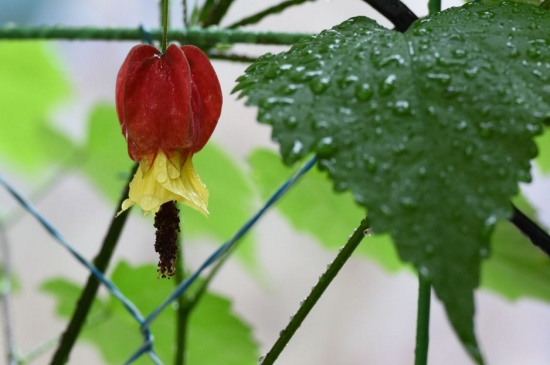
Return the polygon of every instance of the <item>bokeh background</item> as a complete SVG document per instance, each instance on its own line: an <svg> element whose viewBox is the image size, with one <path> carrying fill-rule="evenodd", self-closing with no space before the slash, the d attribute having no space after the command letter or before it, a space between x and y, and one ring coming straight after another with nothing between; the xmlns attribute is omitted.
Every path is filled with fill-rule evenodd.
<svg viewBox="0 0 550 365"><path fill-rule="evenodd" d="M390 274L374 262L359 256L351 259L312 312L277 362L282 365L314 365L412 364L414 356L417 281L408 269ZM337 250L324 249L308 234L296 232L278 212L272 211L255 227L254 237L245 244L254 246L257 264L253 267L240 257L233 257L213 282L211 289L233 299L233 310L252 327L263 353L268 350ZM62 333L66 322L55 316L55 301L38 289L47 278L62 276L83 284L88 275L87 271L45 233L32 218L22 214L6 231L13 257L13 267L20 284L14 299L15 340L23 353ZM34 196L37 207L86 257L92 258L97 251L115 207L81 172L52 169L37 178L30 178L16 166L0 159L0 173L28 196ZM58 129L75 140L84 141L89 113L98 102L113 103L115 78L119 67L134 42L48 42L48 48L54 55L71 88L70 98L50 111L51 120ZM476 295L477 312L476 323L481 345L490 365L518 364L541 365L550 363L550 306L540 301L523 299L511 302L494 293L481 290ZM0 0L0 26L12 21L20 25L46 25L135 27L140 24L155 29L159 23L158 2L153 0L86 1L82 0ZM212 139L245 170L250 169L246 158L258 147L276 150L276 145L270 141L270 129L255 122L256 111L231 94L235 79L244 71L246 64L213 61L223 88L225 102L222 117ZM305 32L318 32L356 15L367 15L390 27L389 23L360 0L319 0L292 8L282 15L268 17L253 29ZM155 263L157 258L153 248L154 233L151 221L134 212L127 224L113 261L124 259L134 264ZM462 365L472 364L451 330L441 306L434 297L432 306L430 364ZM531 204L538 209L541 221L550 226L548 190L550 182L534 169L534 183L522 187ZM271 0L237 0L229 11L225 25L277 3ZM187 261L196 268L221 241L200 237L186 246ZM73 352L70 364L103 364L102 358L92 345L82 341ZM286 47L238 46L237 52L253 55L281 51ZM0 190L0 213L10 214L19 210L12 198ZM181 27L181 3L173 1L171 12L172 27ZM427 9L424 1L403 1L420 16L426 15ZM10 117L3 114L0 120L0 133L10 133ZM47 364L52 353L48 352L32 363ZM443 1L443 7L460 6L461 1ZM0 349L0 358L5 359L5 346ZM361 245L370 245L368 236ZM280 176L281 183L289 176Z"/></svg>

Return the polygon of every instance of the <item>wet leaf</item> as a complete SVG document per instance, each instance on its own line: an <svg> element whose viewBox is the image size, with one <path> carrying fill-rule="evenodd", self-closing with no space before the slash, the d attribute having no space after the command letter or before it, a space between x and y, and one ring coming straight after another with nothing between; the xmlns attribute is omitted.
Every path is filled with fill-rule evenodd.
<svg viewBox="0 0 550 365"><path fill-rule="evenodd" d="M417 22L404 34L391 31L364 17L353 18L316 36L299 41L288 52L263 57L249 67L235 89L248 98L247 105L259 105L258 120L273 125L273 139L279 143L284 161L290 164L313 152L319 156L319 167L329 174L337 191L351 190L356 201L367 208L374 232L391 234L401 258L430 276L436 293L443 302L454 329L472 357L482 363L474 332L473 319L474 311L473 290L478 286L481 260L487 255L490 235L496 222L511 215L510 198L517 193L519 181L530 182L530 161L538 153L532 137L542 132L541 122L550 117L548 80L550 75L550 13L535 7L518 3L485 4L471 3L459 8L453 8Z"/></svg>

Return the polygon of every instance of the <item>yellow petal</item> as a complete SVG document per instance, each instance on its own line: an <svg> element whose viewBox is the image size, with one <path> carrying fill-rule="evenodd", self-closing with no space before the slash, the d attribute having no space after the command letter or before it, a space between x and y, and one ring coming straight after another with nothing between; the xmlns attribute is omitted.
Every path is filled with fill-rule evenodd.
<svg viewBox="0 0 550 365"><path fill-rule="evenodd" d="M120 213L135 204L139 205L143 209L145 216L151 212L156 213L162 204L171 201L177 201L187 205L197 210L207 216L208 192L206 187L200 178L192 163L192 156L189 156L182 164L182 157L179 153L174 153L169 160L163 152L159 151L151 167L149 167L149 162L146 158L140 162L140 167L137 171L130 185L129 198L123 202Z"/></svg>

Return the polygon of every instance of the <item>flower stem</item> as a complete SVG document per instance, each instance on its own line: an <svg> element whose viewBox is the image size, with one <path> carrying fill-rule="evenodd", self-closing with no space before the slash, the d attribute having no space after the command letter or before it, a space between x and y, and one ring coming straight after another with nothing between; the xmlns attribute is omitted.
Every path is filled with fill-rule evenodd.
<svg viewBox="0 0 550 365"><path fill-rule="evenodd" d="M178 307L176 315L176 345L174 361L174 365L185 365L186 363L187 335L188 331L189 317L192 307L186 294L185 293L177 299ZM179 238L180 246L178 252L178 258L176 262L175 281L176 287L186 278L184 255L184 242L181 230L180 231L180 240Z"/></svg>
<svg viewBox="0 0 550 365"><path fill-rule="evenodd" d="M62 365L68 362L70 353L83 326L94 299L96 296L100 282L91 273L85 287L77 303L77 305L70 322L62 337L58 347L51 361L51 365ZM120 214L118 218L114 216L104 240L100 251L94 260L94 264L99 271L104 273L108 266L119 238L128 216L129 210ZM129 183L137 169L138 164L134 164L125 188L117 205L115 213L118 211L123 201L128 195Z"/></svg>
<svg viewBox="0 0 550 365"><path fill-rule="evenodd" d="M163 54L166 50L168 41L168 32L169 4L169 0L162 0L162 33L161 50Z"/></svg>
<svg viewBox="0 0 550 365"><path fill-rule="evenodd" d="M276 360L302 323L306 317L343 266L356 248L365 236L365 231L370 227L367 218L364 218L334 260L328 267L324 274L320 277L318 282L313 288L311 292L305 300L301 303L300 307L296 313L292 318L285 329L281 331L280 336L264 358L260 359L259 364L264 365L272 365Z"/></svg>
<svg viewBox="0 0 550 365"><path fill-rule="evenodd" d="M431 281L426 276L419 272L418 276L419 283L418 298L417 321L416 336L415 361L415 365L426 365L428 356L429 338L430 305L431 297Z"/></svg>

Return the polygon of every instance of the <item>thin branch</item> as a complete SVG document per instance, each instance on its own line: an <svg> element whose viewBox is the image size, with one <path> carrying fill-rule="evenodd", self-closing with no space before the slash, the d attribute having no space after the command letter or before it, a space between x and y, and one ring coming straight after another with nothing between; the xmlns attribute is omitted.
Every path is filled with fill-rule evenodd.
<svg viewBox="0 0 550 365"><path fill-rule="evenodd" d="M169 0L162 0L162 14L161 18L162 30L161 51L164 53L166 50L168 42L168 34L169 12Z"/></svg>
<svg viewBox="0 0 550 365"><path fill-rule="evenodd" d="M255 62L258 58L259 57L252 57L247 55L243 55L231 53L222 53L214 51L209 51L208 55L210 59L214 59L226 61L236 62L251 63Z"/></svg>
<svg viewBox="0 0 550 365"><path fill-rule="evenodd" d="M228 29L232 29L248 25L256 24L266 17L270 15L281 13L283 11L287 8L292 6L299 5L305 2L316 1L314 0L288 0L281 3L268 8L260 12L245 18L237 22L232 24L227 27Z"/></svg>
<svg viewBox="0 0 550 365"><path fill-rule="evenodd" d="M11 365L17 365L16 345L13 330L14 326L13 321L12 303L11 299L12 284L11 251L4 227L2 223L0 223L0 251L2 254L2 273L0 289L0 298L2 306L2 313L4 321L4 331L6 344L8 364Z"/></svg>
<svg viewBox="0 0 550 365"><path fill-rule="evenodd" d="M178 306L176 316L176 348L174 365L185 365L187 358L187 337L189 322L189 317L192 310L188 299L184 292L177 300ZM185 265L184 245L183 234L180 229L178 257L176 263L175 279L176 286L185 280L186 276Z"/></svg>
<svg viewBox="0 0 550 365"><path fill-rule="evenodd" d="M513 214L511 218L510 217L510 222L516 226L523 234L529 238L534 245L538 247L550 258L550 237L547 232L546 232L522 212L518 208L512 204L513 210Z"/></svg>
<svg viewBox="0 0 550 365"><path fill-rule="evenodd" d="M313 288L311 292L308 296L300 305L300 307L285 329L280 332L280 336L264 358L260 359L259 364L264 365L272 365L286 346L306 317L351 255L365 236L365 232L369 227L368 219L363 219L360 224L351 236L345 245L338 254L334 260L328 267L325 273L320 277L318 282Z"/></svg>
<svg viewBox="0 0 550 365"><path fill-rule="evenodd" d="M68 362L70 353L83 326L99 287L100 283L92 273L91 273L83 290L70 322L51 361L51 365L62 365ZM95 266L102 274L106 271L123 228L128 216L129 210L125 211L116 219L116 213L128 195L129 183L137 169L138 164L134 164L127 183L121 194L121 197L116 207L115 214L105 237L100 251L93 262Z"/></svg>
<svg viewBox="0 0 550 365"><path fill-rule="evenodd" d="M143 37L143 28L107 28L85 27L65 27L61 26L43 27L0 27L0 40L37 40L41 39L58 40L101 41L141 41ZM191 44L215 44L219 43L228 44L242 43L250 44L290 45L295 43L302 38L312 34L301 33L267 32L221 29L205 29L193 27L185 30L168 30L168 36L171 40ZM149 32L154 40L160 41L162 37L162 31L157 29Z"/></svg>
<svg viewBox="0 0 550 365"><path fill-rule="evenodd" d="M415 365L427 365L428 359L429 337L430 308L431 296L431 280L420 270L418 274L419 287L418 292L417 324L416 331Z"/></svg>
<svg viewBox="0 0 550 365"><path fill-rule="evenodd" d="M412 23L419 18L404 4L398 0L362 0L372 6L376 10L389 20L395 27L397 31L404 32L409 28Z"/></svg>

